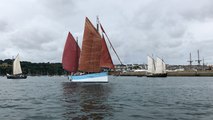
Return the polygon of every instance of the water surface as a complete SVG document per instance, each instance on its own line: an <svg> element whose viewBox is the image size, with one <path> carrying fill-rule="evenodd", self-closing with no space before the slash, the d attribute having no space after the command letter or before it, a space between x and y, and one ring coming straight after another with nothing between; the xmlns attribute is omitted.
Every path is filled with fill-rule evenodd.
<svg viewBox="0 0 213 120"><path fill-rule="evenodd" d="M110 83L72 83L67 80L67 77L49 77L43 76L41 77L28 77L27 79L17 80L6 79L6 77L0 77L0 119L17 120L79 120L83 119L111 120L113 119L118 120L156 120L154 119L161 120L213 120L213 78L209 77L177 77L157 78L135 77L110 77Z"/></svg>

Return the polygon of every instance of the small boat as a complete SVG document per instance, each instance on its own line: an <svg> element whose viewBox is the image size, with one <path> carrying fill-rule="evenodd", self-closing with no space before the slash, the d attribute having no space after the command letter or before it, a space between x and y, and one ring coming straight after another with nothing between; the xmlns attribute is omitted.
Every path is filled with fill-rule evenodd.
<svg viewBox="0 0 213 120"><path fill-rule="evenodd" d="M28 77L26 75L22 74L21 64L20 63L19 54L18 54L13 62L13 74L12 75L8 74L6 75L7 77L7 79L25 79Z"/></svg>
<svg viewBox="0 0 213 120"><path fill-rule="evenodd" d="M153 58L149 56L147 57L148 61L148 69L146 75L148 77L167 77L166 69L166 65L164 61L158 57L157 56L156 62Z"/></svg>
<svg viewBox="0 0 213 120"><path fill-rule="evenodd" d="M110 69L114 69L114 66L105 40L104 35L108 38L98 19L97 27L96 29L87 17L86 17L82 44L82 48L80 51L80 47L79 47L77 42L71 34L69 32L65 45L62 60L63 69L71 73L68 75L68 79L72 82L108 82L108 72L106 72ZM100 31L102 32L100 35Z"/></svg>

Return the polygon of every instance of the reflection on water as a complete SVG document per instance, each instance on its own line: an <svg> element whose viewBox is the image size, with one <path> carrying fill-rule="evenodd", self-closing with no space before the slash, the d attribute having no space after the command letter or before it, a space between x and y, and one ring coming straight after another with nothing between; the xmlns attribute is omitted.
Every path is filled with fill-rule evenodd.
<svg viewBox="0 0 213 120"><path fill-rule="evenodd" d="M110 111L112 109L108 103L108 96L110 93L110 88L108 84L98 83L77 83L65 82L64 84L63 82L64 96L66 112L63 116L67 119L102 119L106 117L111 115Z"/></svg>

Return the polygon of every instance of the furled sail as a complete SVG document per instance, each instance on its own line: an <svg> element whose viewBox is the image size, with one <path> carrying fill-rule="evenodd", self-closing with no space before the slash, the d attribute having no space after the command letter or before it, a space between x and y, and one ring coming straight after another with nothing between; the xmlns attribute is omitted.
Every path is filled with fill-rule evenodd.
<svg viewBox="0 0 213 120"><path fill-rule="evenodd" d="M69 31L67 38L64 49L62 60L63 69L64 69L68 71L73 73L77 72L78 68L78 64L80 55L80 48L74 38L70 32Z"/></svg>
<svg viewBox="0 0 213 120"><path fill-rule="evenodd" d="M83 34L82 50L80 56L79 65L79 69L80 71L89 72L100 72L101 70L100 63L101 51L102 47L101 42L101 37L97 30L95 28L86 16L85 22L84 35Z"/></svg>
<svg viewBox="0 0 213 120"><path fill-rule="evenodd" d="M107 46L104 36L103 36L101 41L102 43L101 58L100 62L100 66L106 68L114 69L114 67L110 54L108 49Z"/></svg>
<svg viewBox="0 0 213 120"><path fill-rule="evenodd" d="M13 75L22 74L22 71L20 63L19 54L18 54L15 59L13 63Z"/></svg>

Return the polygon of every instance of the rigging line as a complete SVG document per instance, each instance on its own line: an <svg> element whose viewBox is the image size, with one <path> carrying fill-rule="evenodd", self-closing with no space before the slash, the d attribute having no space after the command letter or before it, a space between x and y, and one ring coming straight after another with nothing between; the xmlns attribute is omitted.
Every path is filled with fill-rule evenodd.
<svg viewBox="0 0 213 120"><path fill-rule="evenodd" d="M103 32L106 36L108 41L110 44L110 45L112 48L118 59L122 66L123 64L120 59L112 44L108 36L104 30L101 24L100 25L100 26Z"/></svg>

